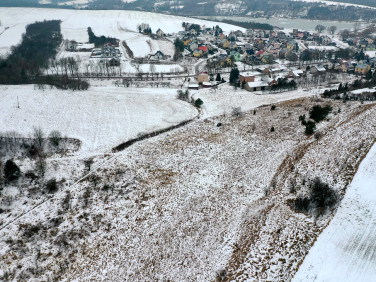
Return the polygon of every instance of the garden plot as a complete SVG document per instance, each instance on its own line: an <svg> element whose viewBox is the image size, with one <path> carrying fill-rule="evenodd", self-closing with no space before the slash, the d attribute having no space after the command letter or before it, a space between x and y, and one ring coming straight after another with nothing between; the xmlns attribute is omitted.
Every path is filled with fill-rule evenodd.
<svg viewBox="0 0 376 282"><path fill-rule="evenodd" d="M34 90L32 86L1 86L0 105L0 114L1 120L0 131L15 131L26 136L30 135L33 131L33 127L41 127L46 134L53 130L59 130L64 135L81 140L83 151L100 152L107 151L117 145L142 133L152 131L170 126L195 116L197 112L192 106L175 98L177 90L169 89L133 89L114 87L93 87L84 92L74 91L62 91L54 89ZM18 98L20 108L16 107Z"/></svg>

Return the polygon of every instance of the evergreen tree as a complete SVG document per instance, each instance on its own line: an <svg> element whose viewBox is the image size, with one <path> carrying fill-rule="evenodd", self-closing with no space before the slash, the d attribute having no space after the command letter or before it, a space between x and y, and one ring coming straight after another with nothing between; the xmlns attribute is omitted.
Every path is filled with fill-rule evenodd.
<svg viewBox="0 0 376 282"><path fill-rule="evenodd" d="M216 81L221 81L221 75L218 73L216 77Z"/></svg>
<svg viewBox="0 0 376 282"><path fill-rule="evenodd" d="M18 179L21 175L21 171L19 167L12 161L14 160L9 160L5 163L4 172L4 177L6 181L10 182Z"/></svg>
<svg viewBox="0 0 376 282"><path fill-rule="evenodd" d="M239 70L237 68L233 68L230 73L230 75L229 80L230 84L235 84L236 82L239 78Z"/></svg>

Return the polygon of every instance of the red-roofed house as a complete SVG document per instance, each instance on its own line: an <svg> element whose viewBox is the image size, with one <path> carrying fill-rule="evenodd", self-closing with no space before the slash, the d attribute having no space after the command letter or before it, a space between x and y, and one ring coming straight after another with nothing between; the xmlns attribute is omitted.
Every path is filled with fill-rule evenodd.
<svg viewBox="0 0 376 282"><path fill-rule="evenodd" d="M201 46L197 49L204 51L202 52L207 53L208 51L208 47L206 46Z"/></svg>

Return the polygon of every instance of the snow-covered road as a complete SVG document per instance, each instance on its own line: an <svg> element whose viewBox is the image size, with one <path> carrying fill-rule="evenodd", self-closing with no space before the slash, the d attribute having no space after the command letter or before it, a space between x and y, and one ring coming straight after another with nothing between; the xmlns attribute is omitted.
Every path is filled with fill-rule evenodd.
<svg viewBox="0 0 376 282"><path fill-rule="evenodd" d="M330 224L319 237L302 264L302 265L292 281L375 281L376 277L376 146L375 144L361 164L336 214Z"/></svg>

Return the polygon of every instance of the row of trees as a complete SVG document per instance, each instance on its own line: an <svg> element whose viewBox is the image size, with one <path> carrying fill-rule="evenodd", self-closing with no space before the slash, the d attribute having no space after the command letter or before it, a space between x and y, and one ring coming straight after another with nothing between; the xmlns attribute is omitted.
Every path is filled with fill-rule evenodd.
<svg viewBox="0 0 376 282"><path fill-rule="evenodd" d="M339 94L344 94L344 98L345 97L347 92L359 89L368 88L372 88L376 86L376 73L372 73L371 71L366 74L366 80L357 79L352 83L348 83L344 84L340 83L337 89L325 90L323 94L324 98L329 98L338 97Z"/></svg>

